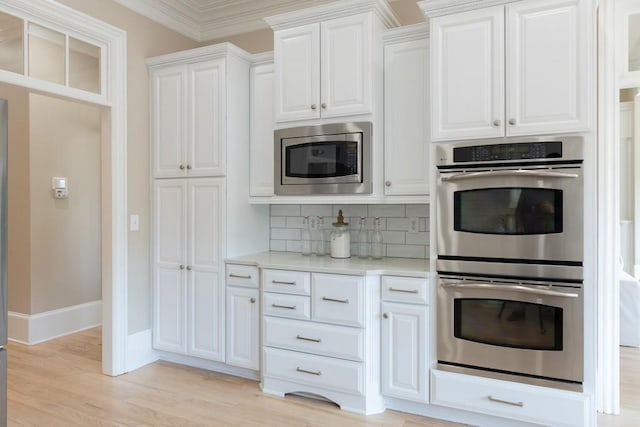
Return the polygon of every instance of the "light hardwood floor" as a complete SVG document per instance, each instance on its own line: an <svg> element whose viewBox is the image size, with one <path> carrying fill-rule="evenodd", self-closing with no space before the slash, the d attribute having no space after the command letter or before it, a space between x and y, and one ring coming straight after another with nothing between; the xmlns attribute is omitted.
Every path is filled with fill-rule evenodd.
<svg viewBox="0 0 640 427"><path fill-rule="evenodd" d="M283 399L261 393L256 382L162 362L155 363L116 378L100 374L100 328L90 330L34 346L26 346L14 343L8 344L8 412L9 426L181 426L331 426L452 427L462 425L391 411L378 415L364 417L341 411L333 404L292 396ZM623 414L619 416L599 416L598 426L617 427L640 426L640 349L621 348L623 372L629 373L622 376L622 396Z"/></svg>

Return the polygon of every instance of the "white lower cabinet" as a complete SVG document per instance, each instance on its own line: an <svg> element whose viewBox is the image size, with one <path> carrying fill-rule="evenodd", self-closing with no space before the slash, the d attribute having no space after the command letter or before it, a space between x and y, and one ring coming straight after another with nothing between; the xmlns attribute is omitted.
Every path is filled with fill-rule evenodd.
<svg viewBox="0 0 640 427"><path fill-rule="evenodd" d="M432 370L431 403L439 405L511 419L556 427L575 427L587 425L589 417L589 400L587 396L581 393L546 388L443 371Z"/></svg>
<svg viewBox="0 0 640 427"><path fill-rule="evenodd" d="M387 276L382 277L382 289L383 301L382 305L381 348L381 372L382 392L383 396L424 403L428 403L428 373L427 369L428 349L427 317L428 309L425 298L427 294L427 280L423 278L414 278Z"/></svg>
<svg viewBox="0 0 640 427"><path fill-rule="evenodd" d="M226 344L227 356L226 363L230 365L255 370L259 370L259 290L232 286L227 286L227 311L226 315L227 319L227 325Z"/></svg>
<svg viewBox="0 0 640 427"><path fill-rule="evenodd" d="M379 320L380 282L379 277L285 271L281 270L263 270L263 282L265 291L263 297L263 369L262 387L265 392L280 395L298 392L320 395L337 403L342 409L367 414L382 412L385 407L380 393L379 372Z"/></svg>

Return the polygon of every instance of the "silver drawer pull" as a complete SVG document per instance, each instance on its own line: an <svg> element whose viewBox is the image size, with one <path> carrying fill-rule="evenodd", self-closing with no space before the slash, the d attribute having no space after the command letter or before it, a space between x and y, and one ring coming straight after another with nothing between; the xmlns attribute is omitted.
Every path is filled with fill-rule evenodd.
<svg viewBox="0 0 640 427"><path fill-rule="evenodd" d="M294 310L296 309L296 306L291 306L276 304L272 304L271 306L275 308L280 308Z"/></svg>
<svg viewBox="0 0 640 427"><path fill-rule="evenodd" d="M410 290L400 289L391 287L390 286L389 291L395 292L408 293L417 294L420 292L417 290Z"/></svg>
<svg viewBox="0 0 640 427"><path fill-rule="evenodd" d="M501 399L497 398L492 397L494 396L489 395L488 398L489 401L505 404L520 407L524 407L524 403L522 402L514 402Z"/></svg>
<svg viewBox="0 0 640 427"><path fill-rule="evenodd" d="M299 372L314 375L319 376L321 375L321 371L312 371L303 369L297 366L296 371Z"/></svg>
<svg viewBox="0 0 640 427"><path fill-rule="evenodd" d="M228 275L230 276L228 277L233 278L246 279L250 279L253 277L250 275L241 275L233 274L233 273Z"/></svg>
<svg viewBox="0 0 640 427"><path fill-rule="evenodd" d="M343 299L336 299L328 297L324 297L323 295L322 300L324 301L328 301L333 302L349 304L349 300L347 299L341 300Z"/></svg>
<svg viewBox="0 0 640 427"><path fill-rule="evenodd" d="M310 338L299 335L298 336L297 334L296 339L301 340L313 342L320 343L321 341L321 339Z"/></svg>
<svg viewBox="0 0 640 427"><path fill-rule="evenodd" d="M296 282L294 280L293 282L283 281L272 280L273 285L274 284L289 285L295 286L296 284Z"/></svg>

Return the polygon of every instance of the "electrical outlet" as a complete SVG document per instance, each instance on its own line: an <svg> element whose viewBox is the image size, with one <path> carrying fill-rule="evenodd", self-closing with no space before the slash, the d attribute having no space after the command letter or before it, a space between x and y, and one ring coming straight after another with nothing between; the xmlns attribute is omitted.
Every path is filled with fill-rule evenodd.
<svg viewBox="0 0 640 427"><path fill-rule="evenodd" d="M317 224L318 222L316 217L309 217L309 225L311 230L317 230Z"/></svg>
<svg viewBox="0 0 640 427"><path fill-rule="evenodd" d="M408 233L414 234L419 232L419 218L417 217L410 217L409 220L409 224Z"/></svg>

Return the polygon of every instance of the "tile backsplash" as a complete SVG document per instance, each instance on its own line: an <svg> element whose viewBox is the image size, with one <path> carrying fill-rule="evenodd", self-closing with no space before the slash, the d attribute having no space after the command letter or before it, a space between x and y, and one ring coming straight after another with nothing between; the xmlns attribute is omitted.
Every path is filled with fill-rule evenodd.
<svg viewBox="0 0 640 427"><path fill-rule="evenodd" d="M303 216L309 216L312 232L312 247L315 254L316 241L320 239L321 234L317 227L317 221L320 216L324 218L325 241L328 237L340 209L342 211L351 233L351 256L358 256L358 231L360 227L360 217L365 217L369 243L374 227L374 218L379 216L384 243L383 254L389 257L412 258L427 258L429 254L429 206L425 204L367 205L290 205L270 205L270 251L301 252L301 232L303 228ZM411 219L417 219L417 230L411 230Z"/></svg>

